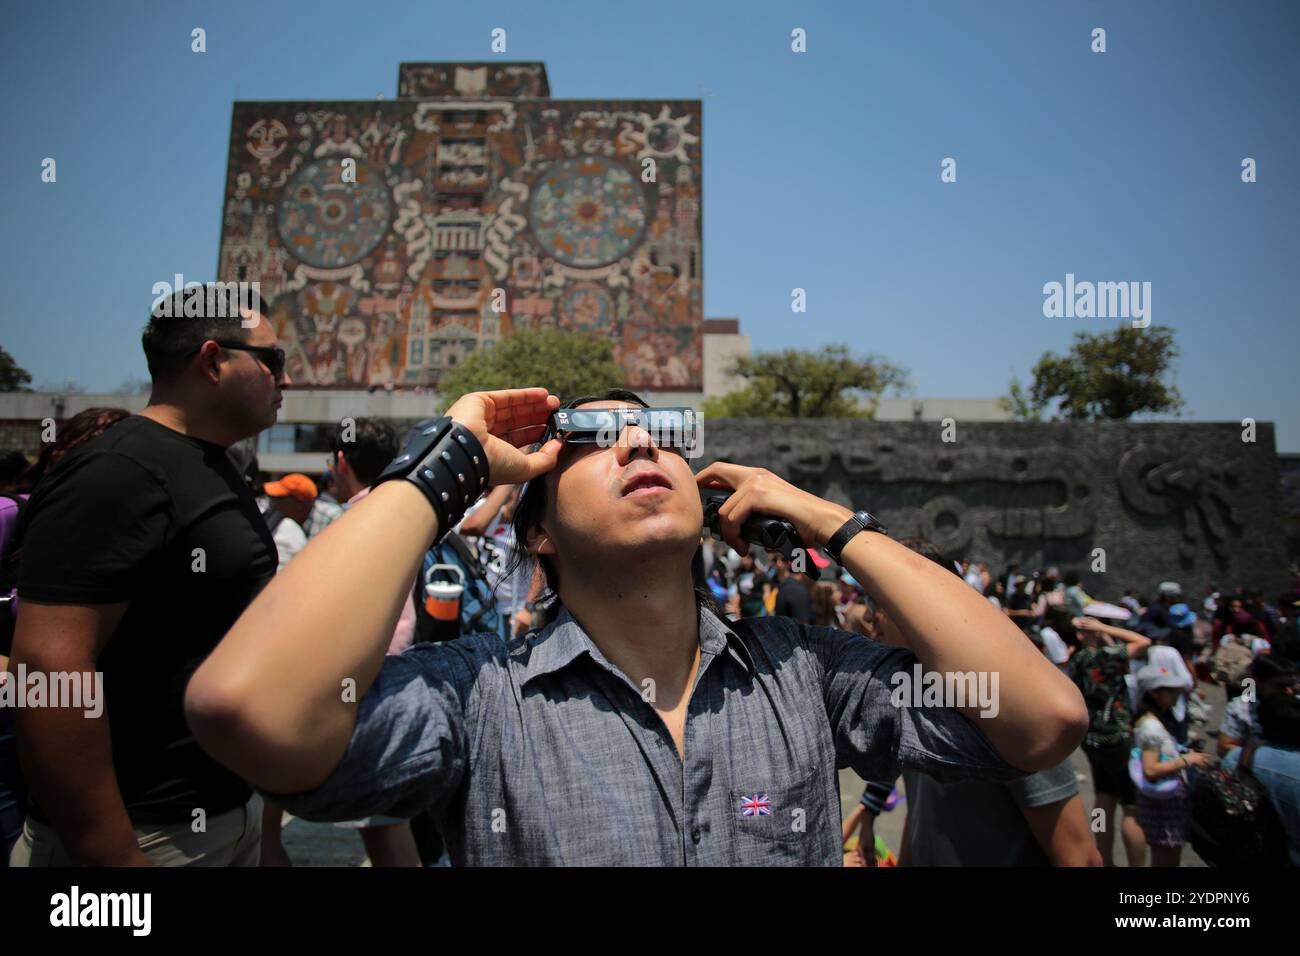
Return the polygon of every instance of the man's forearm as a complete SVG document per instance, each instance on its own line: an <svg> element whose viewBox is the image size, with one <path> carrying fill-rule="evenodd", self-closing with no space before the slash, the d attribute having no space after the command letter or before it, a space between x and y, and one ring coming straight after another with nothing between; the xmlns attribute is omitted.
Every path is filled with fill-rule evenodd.
<svg viewBox="0 0 1300 956"><path fill-rule="evenodd" d="M485 534L504 505L511 492L512 486L508 485L500 485L490 490L483 504L472 514L466 517L460 525L460 534L477 537Z"/></svg>
<svg viewBox="0 0 1300 956"><path fill-rule="evenodd" d="M197 740L210 754L249 781L272 792L294 792L318 786L338 762L351 738L357 705L376 678L409 590L412 574L437 532L437 517L419 489L405 480L382 484L325 529L257 597L193 677L186 695L186 711Z"/></svg>
<svg viewBox="0 0 1300 956"><path fill-rule="evenodd" d="M136 865L147 862L141 852L117 784L113 765L108 717L87 718L82 710L59 708L22 709L17 722L19 749L27 784L40 807L48 815L69 856L78 864L102 866Z"/></svg>
<svg viewBox="0 0 1300 956"><path fill-rule="evenodd" d="M871 596L883 605L926 670L941 672L990 672L998 674L997 716L980 717L980 705L961 707L1008 763L1029 771L1055 766L1077 746L1087 728L1087 714L1078 691L1064 675L1048 661L1007 617L956 576L933 562L881 534L866 532L856 535L843 550L843 564Z"/></svg>

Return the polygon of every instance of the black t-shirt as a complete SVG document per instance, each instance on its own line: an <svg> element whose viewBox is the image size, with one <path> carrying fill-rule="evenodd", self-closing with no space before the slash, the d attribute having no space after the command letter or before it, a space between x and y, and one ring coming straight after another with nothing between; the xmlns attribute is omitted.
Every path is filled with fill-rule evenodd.
<svg viewBox="0 0 1300 956"><path fill-rule="evenodd" d="M88 605L129 602L129 607L96 663L103 675L104 715L109 719L115 775L129 815L136 824L191 822L195 807L210 816L242 805L252 794L246 783L206 755L194 740L183 716L183 693L191 675L277 570L276 548L252 494L221 446L183 435L140 415L123 420L67 457L40 483L23 516L18 594L22 600ZM36 807L33 816L47 822Z"/></svg>
<svg viewBox="0 0 1300 956"><path fill-rule="evenodd" d="M809 625L814 623L814 613L811 595L808 589L793 576L787 576L779 586L775 603L775 615L788 617Z"/></svg>

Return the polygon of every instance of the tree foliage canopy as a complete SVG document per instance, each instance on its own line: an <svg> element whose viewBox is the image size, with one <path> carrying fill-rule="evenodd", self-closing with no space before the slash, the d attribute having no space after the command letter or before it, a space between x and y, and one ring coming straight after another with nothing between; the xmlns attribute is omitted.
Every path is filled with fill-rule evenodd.
<svg viewBox="0 0 1300 956"><path fill-rule="evenodd" d="M1179 353L1170 327L1152 325L1142 330L1126 325L1104 333L1078 332L1067 356L1046 352L1033 369L1033 381L1028 397L1017 379L1012 378L1011 395L1003 400L1014 416L1022 420L1037 420L1056 402L1055 418L1073 421L1125 420L1139 413L1175 413L1184 406L1177 388L1164 381Z"/></svg>
<svg viewBox="0 0 1300 956"><path fill-rule="evenodd" d="M0 345L0 392L30 391L30 385L32 378L29 372L22 368L4 348Z"/></svg>
<svg viewBox="0 0 1300 956"><path fill-rule="evenodd" d="M625 373L614 361L612 345L608 339L551 329L518 331L488 348L473 351L462 365L444 374L437 389L448 404L467 392L538 386L546 387L554 394L566 399L625 385Z"/></svg>
<svg viewBox="0 0 1300 956"><path fill-rule="evenodd" d="M900 390L908 385L908 371L876 355L854 358L846 345L829 345L817 351L793 349L760 353L736 359L731 372L748 380L744 388L705 400L702 411L705 416L715 418L752 417L832 418L870 418L874 416L878 399L888 388ZM859 401L860 396L869 400L865 408Z"/></svg>

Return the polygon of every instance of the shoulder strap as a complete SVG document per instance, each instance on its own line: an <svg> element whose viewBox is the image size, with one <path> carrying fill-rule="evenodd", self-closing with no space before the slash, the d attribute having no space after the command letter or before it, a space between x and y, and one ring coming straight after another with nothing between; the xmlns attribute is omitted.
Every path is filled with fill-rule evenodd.
<svg viewBox="0 0 1300 956"><path fill-rule="evenodd" d="M285 516L272 504L263 515L266 521L269 530L273 534L281 523L285 520Z"/></svg>
<svg viewBox="0 0 1300 956"><path fill-rule="evenodd" d="M448 545L465 566L463 570L469 575L482 576L482 569L476 557L470 549L468 544L457 532L449 532L443 539L441 543Z"/></svg>

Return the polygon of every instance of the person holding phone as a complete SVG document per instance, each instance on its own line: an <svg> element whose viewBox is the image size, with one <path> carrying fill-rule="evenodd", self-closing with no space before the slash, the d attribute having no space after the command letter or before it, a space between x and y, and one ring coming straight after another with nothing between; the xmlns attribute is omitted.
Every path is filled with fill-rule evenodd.
<svg viewBox="0 0 1300 956"><path fill-rule="evenodd" d="M209 753L300 817L324 820L382 813L405 817L431 807L456 865L842 865L837 765L846 763L867 779L887 779L909 765L946 780L978 775L1004 780L1057 764L1076 748L1088 727L1079 692L999 612L950 573L893 541L872 517L817 498L764 469L717 461L694 475L686 456L690 442L643 427L654 411L626 390L577 399L566 406L616 424L596 439L559 430L560 400L541 387L466 394L399 454L368 498L325 529L252 604L196 673L185 695L194 736ZM497 483L527 482L514 518L520 551L540 567L558 610L552 622L505 645L495 633L418 647L386 660L383 653L416 561L477 497ZM727 623L709 599L701 562L703 488L733 491L721 510L723 538L742 551L741 524L754 513L789 520L806 546L824 548L887 609L909 646L894 649L846 632L771 616ZM893 676L931 671L998 672L1000 693L995 715L974 707L895 705Z"/></svg>

